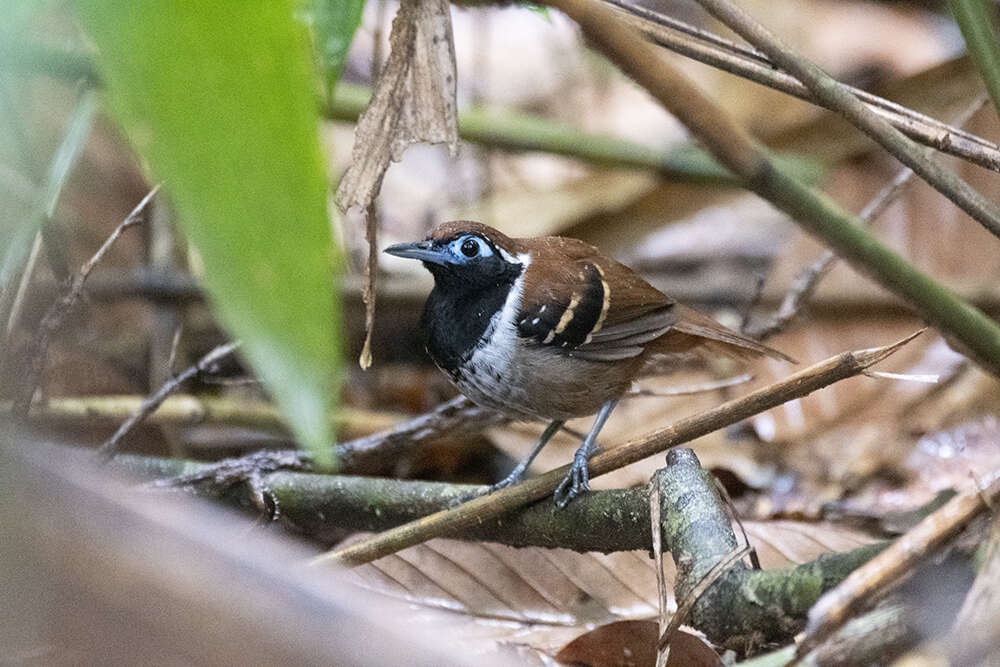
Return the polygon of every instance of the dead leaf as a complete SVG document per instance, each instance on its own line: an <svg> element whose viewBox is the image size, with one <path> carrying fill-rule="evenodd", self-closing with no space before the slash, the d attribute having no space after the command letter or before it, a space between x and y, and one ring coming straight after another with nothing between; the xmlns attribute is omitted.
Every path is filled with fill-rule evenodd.
<svg viewBox="0 0 1000 667"><path fill-rule="evenodd" d="M457 151L456 70L449 3L444 0L402 0L393 24L390 40L390 54L376 85L370 102L357 124L351 164L338 187L337 200L343 210L356 206L366 209L377 196L383 176L391 161L398 161L411 144L420 142L447 143L453 154Z"/></svg>
<svg viewBox="0 0 1000 667"><path fill-rule="evenodd" d="M453 156L457 150L458 134L456 104L456 68L449 2L445 0L403 0L395 17L390 38L390 54L367 107L357 124L351 164L345 172L337 191L337 201L343 211L358 205L366 211L366 239L370 248L365 268L367 280L364 292L366 311L366 336L359 362L364 370L372 363L371 340L375 303L376 214L373 205L390 162L399 160L410 145L417 142L447 143Z"/></svg>
<svg viewBox="0 0 1000 667"><path fill-rule="evenodd" d="M411 603L413 611L411 622L426 624L431 630L472 652L518 651L519 659L545 662L585 631L619 621L650 621L654 630L652 644L655 653L658 596L654 565L647 553L638 551L607 554L579 553L562 549L520 548L447 539L436 539L350 570L348 576L368 590ZM823 523L813 524L786 521L750 522L744 522L751 542L758 550L763 568L774 568L807 562L826 552L852 549L874 541L867 534ZM672 594L675 572L672 559L664 559L669 614L677 610Z"/></svg>
<svg viewBox="0 0 1000 667"><path fill-rule="evenodd" d="M561 649L555 658L560 663L593 667L651 667L655 664L658 627L654 621L635 620L637 621L619 621L601 626L578 637Z"/></svg>

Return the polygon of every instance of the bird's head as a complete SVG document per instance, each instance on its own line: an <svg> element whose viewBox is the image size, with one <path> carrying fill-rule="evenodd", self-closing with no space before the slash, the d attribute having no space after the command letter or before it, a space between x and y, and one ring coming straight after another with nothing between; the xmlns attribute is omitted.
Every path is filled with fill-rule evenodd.
<svg viewBox="0 0 1000 667"><path fill-rule="evenodd" d="M491 227L471 221L454 221L443 223L436 227L424 241L395 244L385 249L386 253L400 257L420 260L431 273L440 287L473 290L512 281L521 273L527 261L517 242Z"/></svg>

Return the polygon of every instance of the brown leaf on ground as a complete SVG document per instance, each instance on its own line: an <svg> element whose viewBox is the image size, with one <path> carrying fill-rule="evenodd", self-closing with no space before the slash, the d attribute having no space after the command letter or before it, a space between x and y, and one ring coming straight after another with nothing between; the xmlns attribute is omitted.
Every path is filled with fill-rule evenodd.
<svg viewBox="0 0 1000 667"><path fill-rule="evenodd" d="M437 539L350 570L348 575L366 589L413 604L413 618L471 652L485 653L515 651L522 661L545 662L584 632L619 621L651 621L654 631L652 645L655 652L658 595L654 565L647 553L636 551L607 554L579 553L563 549L515 548L496 544ZM781 521L744 523L751 542L758 550L763 568L776 568L807 562L826 552L849 550L874 541L867 534L831 525ZM671 559L664 562L667 589L672 590L675 573ZM669 614L677 609L671 594L667 604Z"/></svg>
<svg viewBox="0 0 1000 667"><path fill-rule="evenodd" d="M638 621L620 621L601 626L578 637L561 649L555 658L559 663L594 667L652 667L656 662L656 645L658 637L658 627L655 621L642 620ZM703 639L682 630L677 632L671 644L667 667L721 667L723 663L717 653Z"/></svg>

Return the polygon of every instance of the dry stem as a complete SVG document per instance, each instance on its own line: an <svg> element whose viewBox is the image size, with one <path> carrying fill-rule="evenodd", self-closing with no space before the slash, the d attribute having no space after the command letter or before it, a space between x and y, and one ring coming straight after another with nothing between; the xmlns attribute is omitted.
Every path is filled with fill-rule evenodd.
<svg viewBox="0 0 1000 667"><path fill-rule="evenodd" d="M143 401L136 412L129 417L110 438L101 445L98 450L98 455L106 460L112 458L117 452L123 439L140 423L149 415L156 411L169 395L178 390L183 383L201 373L209 372L220 361L239 348L240 342L234 342L216 347L204 356L196 363L165 383L155 392Z"/></svg>

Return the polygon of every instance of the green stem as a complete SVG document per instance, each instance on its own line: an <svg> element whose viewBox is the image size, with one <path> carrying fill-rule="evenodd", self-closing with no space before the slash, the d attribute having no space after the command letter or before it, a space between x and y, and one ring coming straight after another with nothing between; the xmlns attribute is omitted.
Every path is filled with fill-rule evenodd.
<svg viewBox="0 0 1000 667"><path fill-rule="evenodd" d="M858 270L865 272L912 305L965 353L991 373L1000 376L1000 326L950 290L919 271L900 256L861 229L861 220L845 211L826 195L805 185L780 165L738 124L709 99L679 71L672 67L597 0L549 0L550 4L564 11L580 25L586 35L627 74L644 87L687 126L722 163L745 179L746 186L791 216L796 222L830 246ZM716 0L698 0L713 11L727 9L745 18L736 8ZM788 53L773 49L772 57Z"/></svg>
<svg viewBox="0 0 1000 667"><path fill-rule="evenodd" d="M704 184L739 186L739 180L707 152L691 145L685 145L666 151L607 135L582 132L565 124L542 117L506 110L472 108L459 113L459 134L464 141L489 147L517 151L536 151L565 156L602 166L652 170L673 179ZM370 88L340 83L332 102L322 110L329 119L355 123L370 99ZM783 156L775 158L808 182L817 182L823 171L818 161L797 156Z"/></svg>
<svg viewBox="0 0 1000 667"><path fill-rule="evenodd" d="M994 16L991 11L991 0L949 0L948 5L956 20L966 42L969 53L979 70L985 82L988 91L996 108L1000 113L1000 49L995 30Z"/></svg>
<svg viewBox="0 0 1000 667"><path fill-rule="evenodd" d="M856 217L848 213L829 197L807 186L779 166L771 163L749 184L750 188L779 207L810 232L823 240L854 267L867 274L911 304L953 344L984 368L1000 377L1000 327L989 317L946 287L922 272L864 230Z"/></svg>

